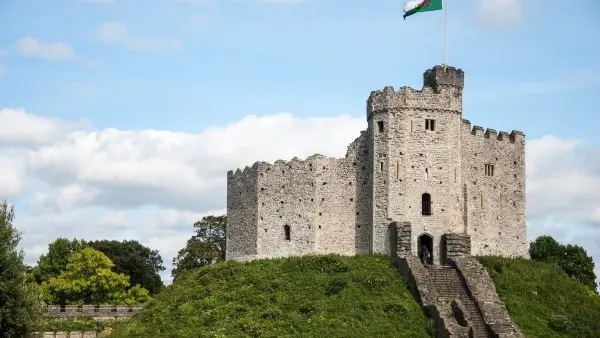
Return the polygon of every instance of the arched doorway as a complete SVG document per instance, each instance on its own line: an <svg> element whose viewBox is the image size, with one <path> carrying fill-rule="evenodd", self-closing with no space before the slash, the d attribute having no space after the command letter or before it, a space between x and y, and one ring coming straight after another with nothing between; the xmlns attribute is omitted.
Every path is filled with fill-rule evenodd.
<svg viewBox="0 0 600 338"><path fill-rule="evenodd" d="M433 264L433 238L431 235L424 233L418 237L417 244L418 242L418 256L421 261L425 264Z"/></svg>

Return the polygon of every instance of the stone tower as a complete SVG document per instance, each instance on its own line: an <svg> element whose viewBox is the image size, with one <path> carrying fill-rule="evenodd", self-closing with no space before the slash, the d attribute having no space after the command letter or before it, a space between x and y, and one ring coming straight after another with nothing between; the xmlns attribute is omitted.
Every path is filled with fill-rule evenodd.
<svg viewBox="0 0 600 338"><path fill-rule="evenodd" d="M433 254L433 263L440 264L444 234L458 234L469 240L471 253L511 256L527 256L525 210L525 136L519 130L508 133L474 126L462 116L463 71L449 66L435 66L424 73L422 90L403 87L396 91L391 87L372 92L367 101L367 129L349 145L345 158L331 158L316 154L304 160L295 158L288 162L280 160L273 163L257 162L243 170L229 171L227 178L227 259L244 260L316 253L323 254L390 253L392 248L390 222L410 223L410 238L403 239L413 254L418 255L424 245Z"/></svg>
<svg viewBox="0 0 600 338"><path fill-rule="evenodd" d="M372 92L367 102L367 117L370 139L370 155L372 159L373 211L372 244L373 252L389 253L389 223L396 220L410 221L413 227L412 233L416 236L426 234L435 240L446 232L463 232L461 201L461 146L463 71L452 67L437 66L424 72L423 88L419 91L404 86L395 92L390 86L381 91ZM433 241L433 252L437 254L439 241ZM412 246L415 251L418 247L417 237L414 237Z"/></svg>

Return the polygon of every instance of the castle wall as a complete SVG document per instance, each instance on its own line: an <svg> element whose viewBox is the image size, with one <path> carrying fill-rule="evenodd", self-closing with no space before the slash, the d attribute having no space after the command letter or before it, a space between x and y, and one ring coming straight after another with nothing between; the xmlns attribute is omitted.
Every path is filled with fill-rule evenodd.
<svg viewBox="0 0 600 338"><path fill-rule="evenodd" d="M257 253L257 232L258 202L258 192L257 190L258 168L256 164L251 167L247 167L243 170L229 171L227 175L227 229L226 236L227 240L226 251L226 259L238 259L253 258Z"/></svg>
<svg viewBox="0 0 600 338"><path fill-rule="evenodd" d="M367 200L365 157L361 155L368 143L364 133L349 146L347 155L343 160L315 154L304 161L294 158L291 162L278 161L271 165L264 162L258 163L258 223L257 257L281 257L314 253L336 253L352 255L358 252L368 252L369 248L368 243L369 215L363 206ZM289 226L290 239L286 239L285 226Z"/></svg>
<svg viewBox="0 0 600 338"><path fill-rule="evenodd" d="M498 133L492 129L488 129L484 132L483 128L475 125L472 129L469 121L463 119L462 126L463 191L467 192L463 202L466 206L463 219L472 238L472 254L479 255L527 256L527 246L525 210L525 136L520 132L514 131L510 134L503 132ZM486 165L493 165L493 173L486 172Z"/></svg>
<svg viewBox="0 0 600 338"><path fill-rule="evenodd" d="M463 71L452 67L437 66L425 72L422 91L403 86L397 91L388 86L381 91L373 91L367 101L368 128L348 147L346 157L340 159L314 155L303 161L295 158L288 162L280 160L273 164L258 162L243 171L228 172L228 207L227 258L240 260L320 253L391 253L389 224L394 221L412 223L411 246L412 254L418 254L418 236L426 234L433 238L434 262L438 263L445 258L440 256L442 234L461 233L471 235L472 254L527 255L525 207L525 163L524 134L514 131L510 134L489 129L485 132L462 118L462 90L464 82ZM423 193L430 196L430 214L423 214ZM291 238L286 238L287 226Z"/></svg>
<svg viewBox="0 0 600 338"><path fill-rule="evenodd" d="M314 227L315 217L317 208L316 177L312 172L316 155L306 161L301 161L296 158L289 162L278 160L273 165L263 162L259 163L258 199L259 203L258 208L259 219L257 224L258 230L258 253L260 257L278 257L306 253L314 251L317 231ZM285 239L285 225L290 226L290 241Z"/></svg>

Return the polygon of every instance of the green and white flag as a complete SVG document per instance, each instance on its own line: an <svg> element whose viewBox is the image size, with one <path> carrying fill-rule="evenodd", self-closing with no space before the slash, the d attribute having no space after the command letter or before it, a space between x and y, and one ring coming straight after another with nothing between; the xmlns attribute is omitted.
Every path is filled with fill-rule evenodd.
<svg viewBox="0 0 600 338"><path fill-rule="evenodd" d="M442 0L408 0L404 3L403 8L404 14L403 18L405 19L409 16L421 12L442 10Z"/></svg>

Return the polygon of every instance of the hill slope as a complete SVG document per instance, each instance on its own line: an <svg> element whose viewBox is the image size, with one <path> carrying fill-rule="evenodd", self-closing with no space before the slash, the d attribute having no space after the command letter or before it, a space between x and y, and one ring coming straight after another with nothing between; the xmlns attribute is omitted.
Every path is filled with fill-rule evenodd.
<svg viewBox="0 0 600 338"><path fill-rule="evenodd" d="M478 257L477 259L487 268L493 280L500 298L505 304L512 319L526 337L600 337L600 297L592 293L581 284L567 276L559 267L553 264L542 263L524 259L510 259L495 257Z"/></svg>
<svg viewBox="0 0 600 338"><path fill-rule="evenodd" d="M153 303L145 307L141 313L115 330L111 337L295 337L431 337L431 331L428 321L398 272L387 257L374 255L350 257L330 255L258 261L247 263L226 262L198 269L162 292Z"/></svg>

